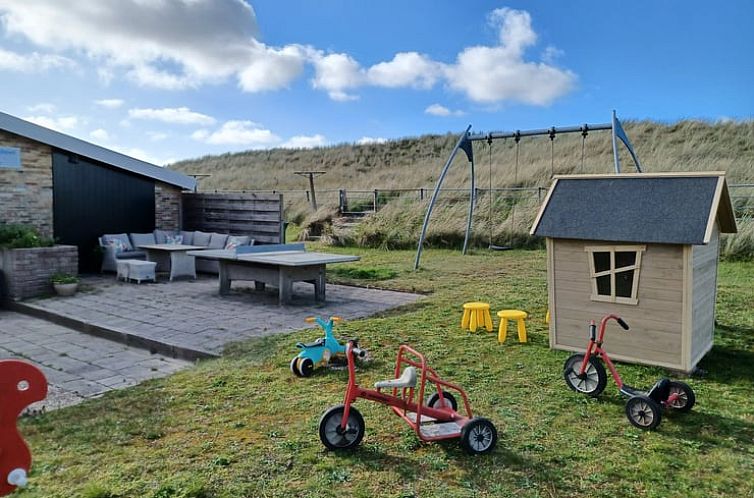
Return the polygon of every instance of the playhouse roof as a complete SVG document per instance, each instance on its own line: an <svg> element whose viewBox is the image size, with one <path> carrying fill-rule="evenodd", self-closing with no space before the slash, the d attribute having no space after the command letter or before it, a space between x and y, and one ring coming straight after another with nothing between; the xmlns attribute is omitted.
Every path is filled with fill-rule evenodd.
<svg viewBox="0 0 754 498"><path fill-rule="evenodd" d="M724 172L700 172L696 173L642 173L632 174L556 176L531 229L531 234L545 237L622 242L683 244L705 244L710 241L715 220L721 232L734 234L737 230Z"/></svg>
<svg viewBox="0 0 754 498"><path fill-rule="evenodd" d="M92 159L129 172L156 180L185 189L194 190L196 183L195 179L179 172L155 165L76 138L35 124L0 111L0 129L53 147L86 158Z"/></svg>

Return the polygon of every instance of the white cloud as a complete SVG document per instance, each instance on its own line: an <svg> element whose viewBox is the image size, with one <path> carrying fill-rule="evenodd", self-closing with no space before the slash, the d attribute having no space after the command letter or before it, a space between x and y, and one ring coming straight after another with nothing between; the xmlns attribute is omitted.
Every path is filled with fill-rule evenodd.
<svg viewBox="0 0 754 498"><path fill-rule="evenodd" d="M33 113L40 112L48 114L51 114L55 112L57 108L54 104L50 103L41 103L27 107L28 111Z"/></svg>
<svg viewBox="0 0 754 498"><path fill-rule="evenodd" d="M355 142L359 145L376 144L381 144L387 142L387 138L377 137L371 137L366 136L362 137Z"/></svg>
<svg viewBox="0 0 754 498"><path fill-rule="evenodd" d="M546 105L569 92L575 85L576 77L573 72L553 66L551 61L563 53L554 46L548 46L543 53L541 62L529 62L524 59L525 50L537 42L537 33L532 29L530 13L502 7L490 13L487 20L498 32L498 44L491 46L474 46L463 49L458 55L455 62L450 64L435 61L425 55L414 52L397 53L391 61L378 63L365 69L350 55L343 53L324 54L320 51L310 52L310 58L315 69L315 76L311 83L314 88L325 90L333 100L343 101L358 99L353 90L367 85L393 88L408 87L419 89L431 89L438 81L445 81L449 88L463 93L472 101L489 104L510 101L520 102L533 105ZM458 115L456 111L448 111L450 115Z"/></svg>
<svg viewBox="0 0 754 498"><path fill-rule="evenodd" d="M59 118L44 116L29 116L22 118L26 120L47 128L62 132L67 132L76 128L79 123L79 119L75 116L57 117Z"/></svg>
<svg viewBox="0 0 754 498"><path fill-rule="evenodd" d="M543 52L541 57L544 62L548 64L553 64L556 60L564 55L564 51L553 46L547 46Z"/></svg>
<svg viewBox="0 0 754 498"><path fill-rule="evenodd" d="M0 70L30 73L44 72L50 69L63 68L71 68L76 66L75 62L68 58L57 55L47 54L42 54L35 52L24 54L20 54L0 48Z"/></svg>
<svg viewBox="0 0 754 498"><path fill-rule="evenodd" d="M392 59L364 67L349 53L326 53L312 46L293 44L275 47L260 42L256 14L245 0L126 0L94 2L62 2L58 0L0 0L0 20L7 35L19 37L56 54L19 54L0 49L0 70L31 71L70 66L76 63L60 54L88 58L96 67L100 78L105 84L122 75L139 85L171 90L194 89L206 84L218 84L234 78L242 92L261 92L285 88L302 75L307 64L313 65L312 87L324 91L335 101L351 101L359 98L357 89L366 86L428 90L440 83L475 102L487 104L511 101L534 105L546 105L573 90L577 75L552 63L562 53L554 46L546 46L539 61L525 59L525 52L537 43L537 34L532 27L531 15L526 11L507 8L496 9L489 14L488 21L498 32L492 46L481 45L462 48L453 62L441 62L414 51L398 52Z"/></svg>
<svg viewBox="0 0 754 498"><path fill-rule="evenodd" d="M110 148L125 155L150 163L155 165L162 166L176 162L175 158L170 157L168 158L160 158L140 148L134 147L127 147L112 145Z"/></svg>
<svg viewBox="0 0 754 498"><path fill-rule="evenodd" d="M316 134L311 136L294 136L284 143L280 145L280 147L294 149L305 149L326 146L328 143L324 136L320 134Z"/></svg>
<svg viewBox="0 0 754 498"><path fill-rule="evenodd" d="M23 37L38 46L59 52L67 51L89 58L101 68L100 77L107 83L116 71L123 71L139 85L170 89L192 88L207 83L220 83L231 77L238 77L241 88L247 91L256 91L283 88L300 74L304 56L303 51L291 46L276 48L258 42L259 32L254 9L244 0L162 0L158 1L130 0L91 2L62 2L58 0L37 0L33 1L0 0L0 19L8 34ZM42 62L49 66L61 65L65 59L59 56L37 56L46 58L34 64L24 63L26 69L38 68ZM27 57L16 56L10 61L16 67ZM0 68L3 57L0 52Z"/></svg>
<svg viewBox="0 0 754 498"><path fill-rule="evenodd" d="M393 88L398 87L411 87L423 89L431 88L441 75L443 65L432 60L427 56L413 52L397 53L392 61L379 63L369 68L366 74L369 82L374 85Z"/></svg>
<svg viewBox="0 0 754 498"><path fill-rule="evenodd" d="M156 142L162 141L166 139L169 135L166 133L162 132L148 131L147 135L151 141Z"/></svg>
<svg viewBox="0 0 754 498"><path fill-rule="evenodd" d="M356 60L347 54L339 53L324 55L320 53L311 58L315 69L315 75L311 82L314 88L326 90L331 99L338 101L358 100L358 96L347 93L347 90L363 85L366 80L366 76Z"/></svg>
<svg viewBox="0 0 754 498"><path fill-rule="evenodd" d="M124 104L124 100L120 99L112 98L114 99L103 99L94 101L96 105L109 109L115 109L119 108Z"/></svg>
<svg viewBox="0 0 754 498"><path fill-rule="evenodd" d="M531 17L527 12L504 8L493 11L489 18L490 22L500 29L500 45L492 47L480 46L466 48L458 55L456 64L446 67L446 76L450 87L464 93L473 101L483 103L495 103L508 100L537 105L547 105L570 91L575 86L576 76L571 71L563 70L545 63L526 62L523 58L524 49L536 42L537 37L531 26Z"/></svg>
<svg viewBox="0 0 754 498"><path fill-rule="evenodd" d="M129 117L135 119L155 120L173 124L187 124L207 126L215 123L215 119L210 116L200 113L192 111L186 107L180 107L178 108L163 108L159 109L147 108L140 108L130 109L128 112Z"/></svg>
<svg viewBox="0 0 754 498"><path fill-rule="evenodd" d="M439 104L432 104L426 108L424 112L431 115L443 117L454 116L461 116L465 114L462 110L451 110Z"/></svg>
<svg viewBox="0 0 754 498"><path fill-rule="evenodd" d="M99 142L106 142L110 140L110 137L108 132L102 128L98 128L90 132L89 136Z"/></svg>
<svg viewBox="0 0 754 498"><path fill-rule="evenodd" d="M257 57L245 68L239 72L239 85L244 91L253 92L267 91L286 87L303 72L305 59L305 49L294 45L290 45L280 49L268 49L265 56ZM258 51L264 51L264 47L260 47Z"/></svg>
<svg viewBox="0 0 754 498"><path fill-rule="evenodd" d="M247 146L253 148L266 148L277 144L282 140L269 130L261 127L259 124L249 121L239 121L233 120L226 122L218 129L213 132L203 129L195 131L192 135L192 139L214 145L224 145Z"/></svg>

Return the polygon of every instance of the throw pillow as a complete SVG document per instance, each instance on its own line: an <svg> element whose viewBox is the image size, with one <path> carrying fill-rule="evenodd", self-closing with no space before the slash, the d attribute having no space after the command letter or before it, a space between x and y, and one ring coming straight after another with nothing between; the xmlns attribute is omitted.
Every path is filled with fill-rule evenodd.
<svg viewBox="0 0 754 498"><path fill-rule="evenodd" d="M111 239L109 240L108 240L107 244L114 249L115 254L117 254L126 251L127 248L125 244L122 240L118 239Z"/></svg>
<svg viewBox="0 0 754 498"><path fill-rule="evenodd" d="M227 250L235 250L239 246L248 245L250 240L249 236L229 236L226 243L225 248Z"/></svg>
<svg viewBox="0 0 754 498"><path fill-rule="evenodd" d="M228 237L227 234L213 233L212 232L209 244L209 248L216 249L222 249L225 247L226 241Z"/></svg>
<svg viewBox="0 0 754 498"><path fill-rule="evenodd" d="M209 246L210 239L211 235L208 233L199 231L195 231L193 237L193 245L205 247Z"/></svg>
<svg viewBox="0 0 754 498"><path fill-rule="evenodd" d="M166 243L169 244L181 245L183 241L183 236L181 235L167 235L166 238Z"/></svg>

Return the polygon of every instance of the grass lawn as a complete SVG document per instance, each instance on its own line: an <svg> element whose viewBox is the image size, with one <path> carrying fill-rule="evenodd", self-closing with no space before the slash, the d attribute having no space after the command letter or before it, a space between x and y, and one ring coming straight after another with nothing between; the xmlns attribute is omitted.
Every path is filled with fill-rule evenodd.
<svg viewBox="0 0 754 498"><path fill-rule="evenodd" d="M325 451L316 434L319 418L328 406L342 402L347 372L319 370L309 379L294 378L288 367L297 340L312 340L320 334L312 330L237 344L224 359L203 362L193 369L73 407L22 421L21 426L34 451L35 461L29 488L18 493L18 497L153 498L189 497L456 496L699 496L754 496L754 263L722 263L719 281L716 346L700 365L708 375L687 380L697 392L697 406L688 416L667 416L657 431L647 433L631 427L623 412L624 403L612 383L597 401L569 391L562 378L562 365L568 353L549 350L544 317L547 306L544 251L481 252L463 258L459 252L432 250L424 252L423 270L412 272L413 251L390 252L349 248L327 250L361 254L364 259L353 267L364 271L333 272L333 280L430 293L424 301L377 317L344 323L335 329L339 336L357 336L375 359L359 371L362 385L391 377L397 345L405 341L426 354L439 374L466 387L476 414L493 419L501 437L493 454L473 458L462 452L456 441L424 445L387 407L364 401L356 403L366 422L366 435L360 449L344 454ZM509 307L529 310L529 344L517 344L512 332L506 345L497 345L495 334L470 335L459 330L461 303L473 300L489 301L494 309ZM647 387L666 372L658 368L618 365L627 383Z"/></svg>

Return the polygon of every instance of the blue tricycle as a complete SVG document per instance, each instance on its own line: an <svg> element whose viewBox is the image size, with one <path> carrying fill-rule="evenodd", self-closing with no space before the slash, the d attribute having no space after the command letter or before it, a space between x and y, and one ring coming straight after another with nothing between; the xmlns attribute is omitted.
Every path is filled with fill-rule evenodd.
<svg viewBox="0 0 754 498"><path fill-rule="evenodd" d="M333 335L333 325L343 320L340 317L334 316L327 320L317 317L309 317L304 320L308 323L316 323L325 331L325 336L319 338L313 342L307 343L298 342L296 346L303 351L293 358L290 364L290 368L294 375L301 377L307 377L311 376L316 366L327 366L333 358L337 356L345 357L346 349L346 345L339 342Z"/></svg>

